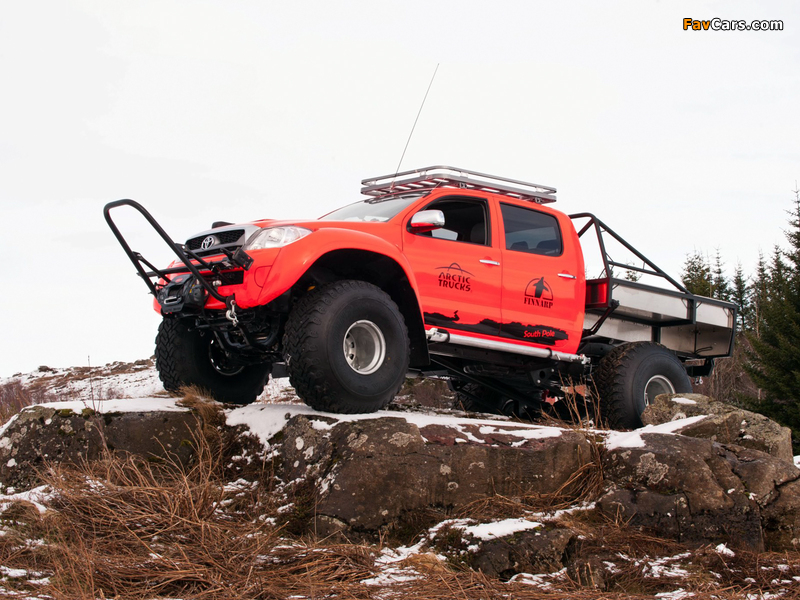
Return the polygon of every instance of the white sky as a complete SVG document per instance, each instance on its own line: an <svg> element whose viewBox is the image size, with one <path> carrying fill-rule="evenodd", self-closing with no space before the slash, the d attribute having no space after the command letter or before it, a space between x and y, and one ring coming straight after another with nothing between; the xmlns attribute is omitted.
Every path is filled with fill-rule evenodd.
<svg viewBox="0 0 800 600"><path fill-rule="evenodd" d="M108 201L129 196L145 205L178 241L210 226L211 221L315 217L358 198L360 179L394 171L436 63L441 65L402 167L447 164L557 186L560 210L594 212L658 264L677 277L687 252L720 250L731 273L738 259L752 272L760 248L767 254L780 242L800 170L800 35L800 5L796 2L592 2L362 1L168 0L124 2L93 0L4 2L0 24L0 254L5 261L0 376L48 366L84 365L149 357L158 321L146 290L103 221L102 207ZM683 18L783 19L784 32L694 32L681 29ZM138 251L152 248L142 226L119 215Z"/></svg>

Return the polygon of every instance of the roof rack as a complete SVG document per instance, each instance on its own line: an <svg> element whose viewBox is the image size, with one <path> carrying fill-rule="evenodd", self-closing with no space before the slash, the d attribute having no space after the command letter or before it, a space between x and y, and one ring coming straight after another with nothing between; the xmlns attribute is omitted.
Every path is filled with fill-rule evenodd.
<svg viewBox="0 0 800 600"><path fill-rule="evenodd" d="M555 188L453 167L439 165L366 179L362 180L361 194L377 197L393 194L429 190L439 187L452 187L500 194L523 200L539 203L555 202Z"/></svg>

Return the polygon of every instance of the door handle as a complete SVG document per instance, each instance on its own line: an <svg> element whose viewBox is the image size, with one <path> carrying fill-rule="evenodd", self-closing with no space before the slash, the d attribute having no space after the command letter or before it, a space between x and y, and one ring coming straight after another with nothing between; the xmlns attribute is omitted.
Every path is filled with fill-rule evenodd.
<svg viewBox="0 0 800 600"><path fill-rule="evenodd" d="M500 266L500 262L488 259L480 259L479 262L483 264L495 266Z"/></svg>
<svg viewBox="0 0 800 600"><path fill-rule="evenodd" d="M558 276L564 278L574 280L578 277L575 276L567 273L558 273Z"/></svg>

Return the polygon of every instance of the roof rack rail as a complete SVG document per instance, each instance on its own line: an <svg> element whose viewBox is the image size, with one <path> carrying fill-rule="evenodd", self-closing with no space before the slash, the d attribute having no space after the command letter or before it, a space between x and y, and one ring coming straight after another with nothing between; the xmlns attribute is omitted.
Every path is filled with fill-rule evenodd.
<svg viewBox="0 0 800 600"><path fill-rule="evenodd" d="M449 166L438 165L366 179L362 180L361 194L377 197L393 194L429 190L439 187L452 187L500 194L523 200L539 203L555 202L556 188L482 173Z"/></svg>

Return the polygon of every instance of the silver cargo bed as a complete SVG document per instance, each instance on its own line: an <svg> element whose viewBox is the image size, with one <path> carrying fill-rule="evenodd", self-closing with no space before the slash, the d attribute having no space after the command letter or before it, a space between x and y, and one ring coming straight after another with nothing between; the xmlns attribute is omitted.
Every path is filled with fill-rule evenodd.
<svg viewBox="0 0 800 600"><path fill-rule="evenodd" d="M736 304L692 294L631 246L593 215L584 213L570 216L574 219L589 218L588 222L577 233L582 237L590 228L595 228L604 266L603 277L587 280L584 338L603 338L617 342L648 341L658 342L677 353L682 358L709 358L730 356L733 350L736 320ZM604 235L609 235L643 263L642 268L613 260L607 252ZM674 289L669 289L613 277L615 267L619 270L630 271L657 278Z"/></svg>
<svg viewBox="0 0 800 600"><path fill-rule="evenodd" d="M612 300L619 302L619 306L606 318L594 335L620 341L653 341L661 343L681 356L690 357L718 357L729 356L732 352L736 314L735 305L717 300L687 293L682 294L625 280L609 279ZM605 313L605 309L587 309L584 328L590 331Z"/></svg>

